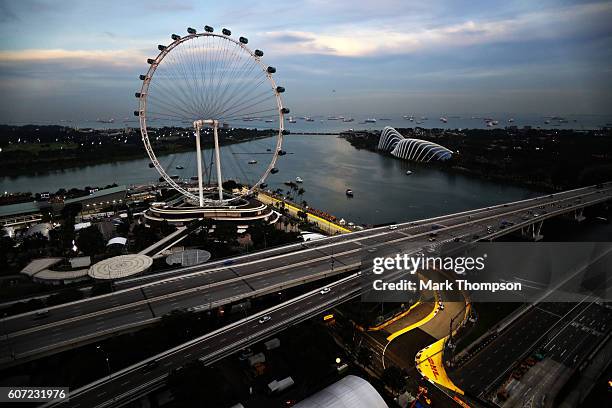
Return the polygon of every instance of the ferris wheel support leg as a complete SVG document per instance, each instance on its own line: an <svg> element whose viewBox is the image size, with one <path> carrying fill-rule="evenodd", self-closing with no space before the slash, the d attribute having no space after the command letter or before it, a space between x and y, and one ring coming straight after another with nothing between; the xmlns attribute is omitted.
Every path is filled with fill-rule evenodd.
<svg viewBox="0 0 612 408"><path fill-rule="evenodd" d="M221 173L220 152L218 134L218 122L215 120L213 124L214 141L215 147L215 155L216 169L218 185L219 200L221 201L223 200L222 177Z"/></svg>
<svg viewBox="0 0 612 408"><path fill-rule="evenodd" d="M202 157L200 139L200 127L196 125L196 142L197 164L197 172L198 180L199 204L202 208L204 204L203 193L202 167Z"/></svg>

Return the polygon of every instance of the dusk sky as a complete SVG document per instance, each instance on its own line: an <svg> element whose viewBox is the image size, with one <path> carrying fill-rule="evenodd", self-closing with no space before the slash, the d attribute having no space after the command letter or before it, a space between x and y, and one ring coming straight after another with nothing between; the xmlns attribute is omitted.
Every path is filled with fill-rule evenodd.
<svg viewBox="0 0 612 408"><path fill-rule="evenodd" d="M293 113L307 115L323 114L490 113L537 114L612 114L612 2L582 1L483 1L477 0L413 1L401 0L353 1L164 1L0 1L0 123L129 117L137 104L133 94L141 85L137 75L147 70L146 58L157 55L156 44L168 44L172 33L184 34L189 26L202 30L204 25L230 28L236 36L245 35L251 47L265 50L264 62L277 67L276 80L288 89L283 98Z"/></svg>

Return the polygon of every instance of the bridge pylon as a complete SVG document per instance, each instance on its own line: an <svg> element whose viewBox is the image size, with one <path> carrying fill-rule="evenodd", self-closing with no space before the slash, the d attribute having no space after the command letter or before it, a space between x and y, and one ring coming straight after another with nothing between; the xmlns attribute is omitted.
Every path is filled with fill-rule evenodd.
<svg viewBox="0 0 612 408"><path fill-rule="evenodd" d="M521 235L526 239L535 241L539 241L543 239L543 235L541 233L542 226L543 224L543 220L538 222L533 223L525 227L521 228Z"/></svg>

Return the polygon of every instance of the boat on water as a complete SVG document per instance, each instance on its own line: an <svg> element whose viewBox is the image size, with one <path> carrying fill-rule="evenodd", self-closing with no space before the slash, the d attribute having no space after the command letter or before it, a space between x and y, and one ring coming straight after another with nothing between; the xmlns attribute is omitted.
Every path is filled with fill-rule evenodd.
<svg viewBox="0 0 612 408"><path fill-rule="evenodd" d="M406 170L406 175L411 175L413 172L409 170L407 172Z"/></svg>
<svg viewBox="0 0 612 408"><path fill-rule="evenodd" d="M288 118L288 122L291 123L296 123L296 120L292 117L291 116Z"/></svg>
<svg viewBox="0 0 612 408"><path fill-rule="evenodd" d="M278 168L275 167L271 169L270 172L270 173L275 174L279 172Z"/></svg>
<svg viewBox="0 0 612 408"><path fill-rule="evenodd" d="M307 117L306 116L305 121L310 122L314 122L314 119L310 118L312 117Z"/></svg>
<svg viewBox="0 0 612 408"><path fill-rule="evenodd" d="M265 123L272 123L275 121L272 119L269 119L265 120Z"/></svg>
<svg viewBox="0 0 612 408"><path fill-rule="evenodd" d="M343 122L347 123L348 122L352 122L355 120L352 118L347 118L343 119Z"/></svg>
<svg viewBox="0 0 612 408"><path fill-rule="evenodd" d="M295 180L296 182L297 183L303 183L303 179L302 178L298 176L298 178L297 176Z"/></svg>
<svg viewBox="0 0 612 408"><path fill-rule="evenodd" d="M374 118L367 118L366 120L365 118L365 123L375 123L378 121Z"/></svg>
<svg viewBox="0 0 612 408"><path fill-rule="evenodd" d="M185 168L181 165L177 165L175 168L179 170L181 170Z"/></svg>
<svg viewBox="0 0 612 408"><path fill-rule="evenodd" d="M351 189L347 189L345 193L347 195L345 196L352 197L354 196L353 190Z"/></svg>
<svg viewBox="0 0 612 408"><path fill-rule="evenodd" d="M252 159L248 161L248 164L256 164L257 162L257 160L253 159Z"/></svg>
<svg viewBox="0 0 612 408"><path fill-rule="evenodd" d="M151 162L148 164L149 168L154 168L154 164Z"/></svg>
<svg viewBox="0 0 612 408"><path fill-rule="evenodd" d="M440 121L443 123L447 123L448 121L449 120L445 117L440 117Z"/></svg>

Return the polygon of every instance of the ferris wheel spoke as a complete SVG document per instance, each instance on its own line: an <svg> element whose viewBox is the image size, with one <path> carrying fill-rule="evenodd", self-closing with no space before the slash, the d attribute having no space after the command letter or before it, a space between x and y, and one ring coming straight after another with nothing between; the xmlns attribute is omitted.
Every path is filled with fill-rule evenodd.
<svg viewBox="0 0 612 408"><path fill-rule="evenodd" d="M197 113L190 109L189 105L180 95L175 92L166 89L166 85L161 86L161 83L156 84L155 91L150 94L150 98L154 101L155 107L159 104L163 104L171 107L175 110L179 110L192 117L196 117Z"/></svg>
<svg viewBox="0 0 612 408"><path fill-rule="evenodd" d="M166 58L170 57L171 64L166 68L170 68L167 71L168 75L172 78L172 84L175 89L182 94L186 104L191 111L198 112L199 108L190 93L186 78L187 76L185 71L184 64L181 60L181 53L177 52L175 56L169 53Z"/></svg>
<svg viewBox="0 0 612 408"><path fill-rule="evenodd" d="M271 95L269 90L267 91L265 90L254 95L250 95L249 98L243 98L242 102L231 105L228 105L228 108L221 112L219 112L219 116L225 115L229 112L234 112L242 110L247 105L253 103L253 101L258 100L264 97L264 100L275 97ZM259 103L261 102L256 102Z"/></svg>
<svg viewBox="0 0 612 408"><path fill-rule="evenodd" d="M198 56L199 54L199 47L196 46L197 42L192 41L188 41L190 51L188 54L190 58L190 63L191 73L195 87L194 88L194 99L196 100L201 112L205 111L204 110L204 104L202 98L202 88L199 79L200 75L198 74L203 70L198 66L199 60Z"/></svg>
<svg viewBox="0 0 612 408"><path fill-rule="evenodd" d="M267 78L265 76L262 80L261 78L258 83L248 91L242 92L244 93L237 92L232 96L228 100L225 105L227 108L223 111L219 113L220 115L225 113L231 109L231 108L236 106L242 103L241 100L244 101L244 100L252 97L252 93L258 90L259 87L266 82Z"/></svg>
<svg viewBox="0 0 612 408"><path fill-rule="evenodd" d="M171 118L175 118L187 120L191 120L190 119L188 116L180 115L175 115L161 112L149 111L148 113L155 115L152 117L157 117L159 118L164 117Z"/></svg>
<svg viewBox="0 0 612 408"><path fill-rule="evenodd" d="M189 118L194 117L194 113L186 110L180 106L173 105L165 102L157 97L151 95L150 97L154 102L153 107L158 108L162 107L172 113L179 115L184 115Z"/></svg>
<svg viewBox="0 0 612 408"><path fill-rule="evenodd" d="M205 113L208 115L212 114L211 110L213 103L214 105L216 84L218 79L219 73L223 52L225 48L223 43L219 42L214 42L215 45L213 53L212 64L212 69L210 73L210 77L208 94L210 99L208 107L210 109Z"/></svg>
<svg viewBox="0 0 612 408"><path fill-rule="evenodd" d="M235 81L241 78L236 74L248 64L252 63L252 58L246 58L240 47L236 45L234 50L232 50L233 56L232 60L225 69L223 76L220 80L219 94L217 96L217 102L213 109L215 115L225 107L226 97L230 87L234 85Z"/></svg>
<svg viewBox="0 0 612 408"><path fill-rule="evenodd" d="M233 120L242 118L246 116L256 115L262 113L268 113L277 111L274 109L266 109L268 110L264 110L254 111L242 113L238 116L228 117L224 117L223 120ZM267 114L269 115L261 116L263 115L258 115L258 119L265 118L269 118L276 117L279 115L273 114Z"/></svg>
<svg viewBox="0 0 612 408"><path fill-rule="evenodd" d="M236 94L236 91L240 89L240 84L244 82L251 83L251 81L242 79L243 78L250 78L250 74L255 66L257 66L257 62L252 59L245 59L240 65L236 64L226 84L226 86L219 98L220 102L216 111L215 115L218 116L229 109L231 101Z"/></svg>
<svg viewBox="0 0 612 408"><path fill-rule="evenodd" d="M266 100L274 98L274 95L270 95L269 92L267 94L261 93L249 100L245 101L240 104L235 106L223 115L220 115L220 117L229 116L233 116L239 114L244 111L251 110L261 104Z"/></svg>

